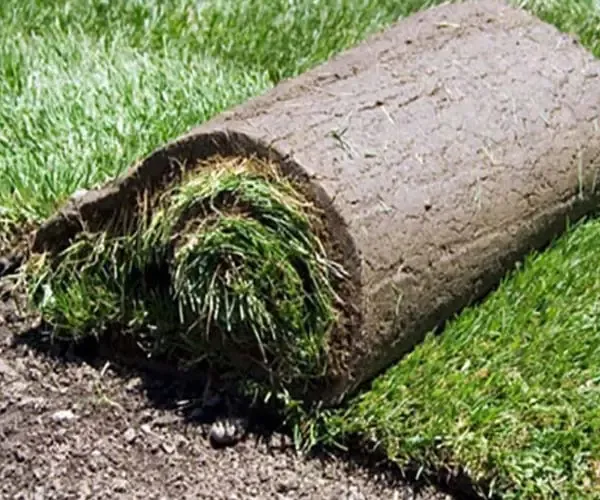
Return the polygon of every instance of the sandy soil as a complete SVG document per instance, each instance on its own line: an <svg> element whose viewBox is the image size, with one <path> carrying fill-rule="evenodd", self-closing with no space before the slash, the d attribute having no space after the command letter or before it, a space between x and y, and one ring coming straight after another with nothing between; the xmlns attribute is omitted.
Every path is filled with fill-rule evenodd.
<svg viewBox="0 0 600 500"><path fill-rule="evenodd" d="M333 456L308 459L295 455L288 436L275 433L267 437L262 433L251 432L234 447L214 449L207 439L207 424L198 409L190 411L190 394L200 392L184 382L127 370L103 362L99 364L86 362L69 353L47 352L21 332L29 330L31 321L18 315L11 301L5 298L0 304L0 464L0 499L27 499L141 498L280 499L440 499L451 498L426 486L417 492L388 469L368 467L351 460Z"/></svg>

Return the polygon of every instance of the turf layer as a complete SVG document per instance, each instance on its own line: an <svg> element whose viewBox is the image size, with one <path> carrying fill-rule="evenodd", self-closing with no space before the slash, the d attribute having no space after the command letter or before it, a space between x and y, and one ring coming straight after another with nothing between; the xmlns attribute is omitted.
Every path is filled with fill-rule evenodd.
<svg viewBox="0 0 600 500"><path fill-rule="evenodd" d="M0 7L0 219L6 223L36 222L50 215L70 193L114 176L142 155L228 107L266 90L281 78L295 75L397 18L440 1L414 0L299 0L211 0L205 1L3 0ZM472 308L452 324L441 338L428 340L425 345L376 381L374 387L329 419L320 436L333 439L353 434L382 443L383 451L403 463L408 460L458 468L460 460L473 477L497 477L495 486L515 497L551 497L553 488L565 498L595 497L585 485L596 485L597 427L592 410L598 399L595 387L597 295L593 258L599 223L591 221L560 241L555 249L530 261L522 271L516 271L482 307ZM583 44L600 57L600 16L596 0L513 0L512 4L522 6L562 29L578 34ZM502 331L523 349L503 349L490 332ZM467 404L477 410L471 418ZM534 339L529 347L524 332ZM469 384L458 383L470 374Z"/></svg>

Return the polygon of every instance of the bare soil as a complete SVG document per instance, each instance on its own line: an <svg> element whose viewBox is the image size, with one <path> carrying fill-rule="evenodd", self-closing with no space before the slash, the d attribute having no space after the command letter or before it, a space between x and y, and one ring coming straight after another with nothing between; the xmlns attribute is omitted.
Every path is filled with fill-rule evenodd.
<svg viewBox="0 0 600 500"><path fill-rule="evenodd" d="M194 408L194 398L200 399L201 387L190 387L188 382L170 379L166 376L128 369L101 359L85 360L70 351L42 342L40 329L32 329L35 319L20 315L9 297L0 302L0 465L0 499L171 498L249 499L253 498L302 499L362 499L375 498L398 499L442 499L450 497L429 487L416 488L405 482L391 468L367 466L364 462L333 455L309 459L297 456L287 435L269 431L269 422L255 422L246 437L234 447L214 449L207 438L209 421L199 407Z"/></svg>

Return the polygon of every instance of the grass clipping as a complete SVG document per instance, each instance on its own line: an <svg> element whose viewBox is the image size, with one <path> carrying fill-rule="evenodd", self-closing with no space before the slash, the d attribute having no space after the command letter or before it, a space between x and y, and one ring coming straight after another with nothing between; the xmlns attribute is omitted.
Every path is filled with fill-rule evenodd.
<svg viewBox="0 0 600 500"><path fill-rule="evenodd" d="M187 173L179 184L153 197L140 198L133 217L120 217L120 224L107 225L107 231L94 233L82 232L59 255L41 254L29 259L25 272L29 299L53 328L55 337L77 340L109 330L134 333L136 340L151 354L173 356L191 363L209 359L243 370L259 368L276 387L303 387L326 374L328 338L336 322L337 298L334 284L343 274L341 268L329 259L319 236L322 232L322 216L293 183L284 178L275 165L248 158L213 158ZM127 231L122 229L124 218L129 220Z"/></svg>

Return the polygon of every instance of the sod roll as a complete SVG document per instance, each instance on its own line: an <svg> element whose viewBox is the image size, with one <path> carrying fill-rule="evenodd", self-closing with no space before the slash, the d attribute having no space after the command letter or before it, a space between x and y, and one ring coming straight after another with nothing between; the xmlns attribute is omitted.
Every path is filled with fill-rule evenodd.
<svg viewBox="0 0 600 500"><path fill-rule="evenodd" d="M141 192L156 192L179 178L185 167L216 156L254 158L275 164L323 215L319 236L329 258L339 264L348 275L334 285L342 303L336 304L337 318L326 338L326 367L318 397L332 403L400 358L424 338L425 334L495 286L506 272L529 251L546 246L568 223L594 210L599 198L597 177L600 166L600 64L573 39L523 11L499 2L485 0L438 7L409 17L305 74L283 82L265 94L227 111L168 144L133 166L124 177L75 199L39 229L32 248L35 253L61 248L83 227L93 230L134 204Z"/></svg>

